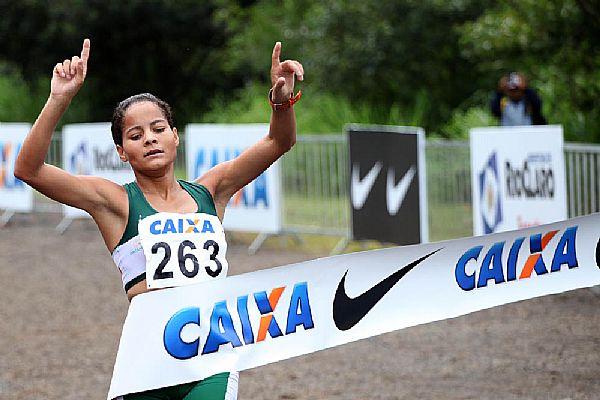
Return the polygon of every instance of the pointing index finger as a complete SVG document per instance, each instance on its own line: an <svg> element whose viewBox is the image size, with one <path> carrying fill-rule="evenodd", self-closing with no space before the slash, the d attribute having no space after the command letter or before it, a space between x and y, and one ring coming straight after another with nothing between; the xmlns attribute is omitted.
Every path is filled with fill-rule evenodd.
<svg viewBox="0 0 600 400"><path fill-rule="evenodd" d="M89 59L90 45L90 40L88 39L84 39L83 45L80 58L82 59L84 63L87 63L88 57Z"/></svg>
<svg viewBox="0 0 600 400"><path fill-rule="evenodd" d="M82 49L81 54L82 71L84 80L87 73L87 64L89 56L90 48L90 40L86 38L84 40Z"/></svg>
<svg viewBox="0 0 600 400"><path fill-rule="evenodd" d="M279 64L280 63L281 43L282 42L276 42L276 43L273 49L272 56L272 65L274 66Z"/></svg>

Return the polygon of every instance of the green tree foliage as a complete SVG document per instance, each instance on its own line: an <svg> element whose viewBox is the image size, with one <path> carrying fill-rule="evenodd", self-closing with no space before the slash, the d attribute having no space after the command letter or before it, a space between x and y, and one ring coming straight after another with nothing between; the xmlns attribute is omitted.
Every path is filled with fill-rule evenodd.
<svg viewBox="0 0 600 400"><path fill-rule="evenodd" d="M203 111L215 93L223 92L240 85L241 77L223 73L224 58L221 50L228 39L224 24L216 23L213 17L217 7L210 1L181 0L176 2L165 0L134 0L125 2L114 0L88 2L79 0L49 2L40 0L2 1L0 7L2 14L0 25L0 59L9 60L21 70L24 78L30 85L41 77L49 79L53 66L67 56L78 55L84 37L90 37L92 45L88 79L76 101L89 103L89 120L108 120L117 102L139 92L151 92L173 104L178 118L184 121Z"/></svg>
<svg viewBox="0 0 600 400"><path fill-rule="evenodd" d="M5 122L9 121L13 122L30 121L34 119L41 106L34 96L31 96L30 89L16 68L12 67L7 64L0 64L0 122Z"/></svg>
<svg viewBox="0 0 600 400"><path fill-rule="evenodd" d="M40 77L30 82L26 82L18 68L7 63L0 63L0 122L31 122L35 120L44 104L47 98L49 91L49 80L45 77ZM62 123L74 123L88 120L89 112L88 107L90 102L84 101L76 101L68 110L62 120Z"/></svg>
<svg viewBox="0 0 600 400"><path fill-rule="evenodd" d="M66 55L78 54L84 36L93 39L89 79L63 121L107 120L117 102L130 95L148 90L172 103L180 126L190 121L267 121L269 110L265 103L271 49L276 39L283 42L282 57L301 60L306 69L306 81L298 85L305 93L299 118L299 132L340 131L344 122L411 124L424 126L428 133L446 137L465 137L470 126L495 123L489 112L489 98L501 75L514 69L525 73L542 97L545 115L550 123L564 124L568 140L600 141L600 108L596 104L600 94L600 3L596 0L395 0L389 1L305 0L209 1L181 0L84 1L0 0L0 108L0 119L29 117L32 121L46 97L51 68Z"/></svg>
<svg viewBox="0 0 600 400"><path fill-rule="evenodd" d="M396 105L384 111L381 107L377 107L365 102L352 104L348 98L326 92L311 92L309 101L301 100L301 112L296 113L297 129L300 134L327 133L340 133L345 124L355 123L398 124L400 120L402 125L419 126L423 119L425 96L419 94L414 108L404 109ZM224 123L252 123L268 121L271 111L266 98L269 86L261 84L247 86L234 94L235 102L221 97L214 99L211 111L203 115L197 122Z"/></svg>
<svg viewBox="0 0 600 400"><path fill-rule="evenodd" d="M544 110L549 123L563 124L568 140L600 141L600 108L597 103L600 96L600 3L596 0L522 0L518 2L510 1L500 1L475 20L464 24L461 30L462 56L477 61L477 73L489 76L489 86L494 84L493 79L510 70L520 70L530 77L533 84L539 91L544 103Z"/></svg>
<svg viewBox="0 0 600 400"><path fill-rule="evenodd" d="M229 58L234 69L242 67L258 78L268 63L268 45L276 36L283 41L286 57L301 58L306 70L307 91L318 92L327 91L347 99L360 108L365 104L380 110L380 120L389 121L394 109L417 110L421 118L420 123L431 130L439 127L443 121L450 118L453 109L461 105L479 86L478 80L473 77L474 64L460 56L458 28L465 22L478 17L487 1L483 0L465 0L449 2L433 0L417 1L387 1L363 0L357 3L341 0L296 2L289 0L278 1L266 0L243 12L232 11L236 21L243 19L245 23L235 22L233 28L236 32L230 44Z"/></svg>

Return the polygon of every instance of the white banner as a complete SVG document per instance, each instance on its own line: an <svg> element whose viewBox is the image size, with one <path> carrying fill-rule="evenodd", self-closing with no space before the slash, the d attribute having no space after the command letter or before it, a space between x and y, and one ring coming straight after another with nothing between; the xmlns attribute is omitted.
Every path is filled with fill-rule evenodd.
<svg viewBox="0 0 600 400"><path fill-rule="evenodd" d="M21 123L0 123L0 209L22 212L28 212L32 210L33 206L33 191L31 187L14 176L14 166L16 159L24 140L31 128L31 124Z"/></svg>
<svg viewBox="0 0 600 400"><path fill-rule="evenodd" d="M135 177L128 163L123 163L118 156L111 134L110 123L88 123L84 124L72 124L64 126L62 132L63 169L74 175L90 175L97 176L122 184L133 181ZM85 211L72 207L64 205L64 216L70 218L90 216Z"/></svg>
<svg viewBox="0 0 600 400"><path fill-rule="evenodd" d="M244 370L406 327L454 317L503 304L578 288L600 284L600 213L557 223L516 231L436 243L384 249L331 257L230 277L217 281L151 292L137 296L132 301L124 326L108 398L202 379L219 372Z"/></svg>
<svg viewBox="0 0 600 400"><path fill-rule="evenodd" d="M243 150L259 141L269 133L269 126L265 124L237 124L233 125L211 124L191 124L186 127L186 144L187 176L189 180L195 180L215 165L237 157ZM227 208L223 222L225 229L235 231L259 231L265 233L277 233L281 231L281 196L279 162L275 163L253 181L234 195Z"/></svg>
<svg viewBox="0 0 600 400"><path fill-rule="evenodd" d="M520 126L509 127L474 128L470 132L470 145L474 236L528 227L567 219L565 168L564 163L562 126Z"/></svg>

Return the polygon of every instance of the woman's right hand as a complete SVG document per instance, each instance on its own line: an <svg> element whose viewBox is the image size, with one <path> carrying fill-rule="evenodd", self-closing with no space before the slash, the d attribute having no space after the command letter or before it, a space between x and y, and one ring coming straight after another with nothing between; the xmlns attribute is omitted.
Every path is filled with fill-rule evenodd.
<svg viewBox="0 0 600 400"><path fill-rule="evenodd" d="M61 63L57 63L53 70L51 85L51 97L63 99L70 101L77 93L83 84L87 73L87 63L89 58L90 46L90 40L85 38L80 57L74 56L70 59L66 59Z"/></svg>

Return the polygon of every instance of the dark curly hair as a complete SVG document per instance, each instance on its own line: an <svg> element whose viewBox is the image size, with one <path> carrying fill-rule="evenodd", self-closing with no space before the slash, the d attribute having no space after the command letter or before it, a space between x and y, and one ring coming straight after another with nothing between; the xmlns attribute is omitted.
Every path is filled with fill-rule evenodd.
<svg viewBox="0 0 600 400"><path fill-rule="evenodd" d="M168 123L172 129L174 125L174 121L171 109L168 103L149 93L143 93L141 94L134 95L120 102L114 110L112 118L111 130L114 143L122 146L123 142L122 132L123 130L123 122L126 111L132 105L141 102L147 101L153 103L159 107Z"/></svg>

